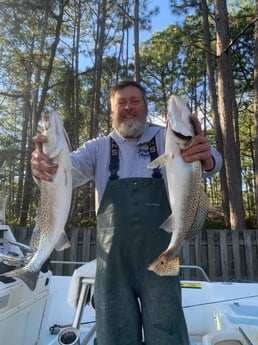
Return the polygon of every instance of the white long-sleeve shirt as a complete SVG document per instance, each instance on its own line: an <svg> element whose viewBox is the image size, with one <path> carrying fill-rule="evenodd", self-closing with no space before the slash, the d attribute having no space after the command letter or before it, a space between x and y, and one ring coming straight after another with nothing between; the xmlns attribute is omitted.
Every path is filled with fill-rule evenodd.
<svg viewBox="0 0 258 345"><path fill-rule="evenodd" d="M153 171L147 168L147 164L150 162L150 158L148 146L148 142L155 136L156 145L159 156L164 153L165 146L164 133L164 127L148 123L144 132L140 138L134 139L125 139L118 135L117 131L112 131L109 135L88 141L71 154L72 165L84 176L84 182L91 180L95 180L96 194L96 211L97 211L110 175L109 167L110 161L110 136L114 139L119 148L119 168L118 172L119 178L142 177L151 177ZM204 178L214 175L216 173L220 170L222 163L222 159L220 153L214 148L212 148L212 155L215 163L213 169L208 172L203 172ZM160 169L166 185L166 172L164 168ZM74 181L75 186L82 183L78 181Z"/></svg>

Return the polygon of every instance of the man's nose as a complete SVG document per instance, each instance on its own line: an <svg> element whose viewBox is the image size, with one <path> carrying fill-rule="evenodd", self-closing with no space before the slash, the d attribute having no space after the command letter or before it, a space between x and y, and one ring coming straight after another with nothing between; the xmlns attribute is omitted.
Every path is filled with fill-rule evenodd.
<svg viewBox="0 0 258 345"><path fill-rule="evenodd" d="M126 102L125 106L125 110L130 110L128 109L132 108L132 102L128 101L129 102Z"/></svg>

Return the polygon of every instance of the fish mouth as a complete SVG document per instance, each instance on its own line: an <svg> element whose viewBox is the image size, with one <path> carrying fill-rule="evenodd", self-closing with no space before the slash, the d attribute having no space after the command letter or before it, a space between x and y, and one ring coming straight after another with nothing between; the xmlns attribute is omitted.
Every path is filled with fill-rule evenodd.
<svg viewBox="0 0 258 345"><path fill-rule="evenodd" d="M186 136L180 133L173 130L171 131L179 138L185 140L191 140L192 138L192 136Z"/></svg>
<svg viewBox="0 0 258 345"><path fill-rule="evenodd" d="M180 149L185 150L192 146L193 141L193 137L191 136L186 136L182 134L171 129L171 130L176 137L184 141L185 141L184 146L184 147Z"/></svg>

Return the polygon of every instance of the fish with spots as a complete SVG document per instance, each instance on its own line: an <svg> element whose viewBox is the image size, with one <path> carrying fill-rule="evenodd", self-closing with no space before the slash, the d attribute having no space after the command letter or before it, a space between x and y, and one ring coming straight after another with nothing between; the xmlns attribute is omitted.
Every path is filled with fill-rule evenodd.
<svg viewBox="0 0 258 345"><path fill-rule="evenodd" d="M58 168L55 174L51 175L51 181L46 181L42 180L40 183L40 197L37 215L37 222L32 234L30 245L33 252L26 265L4 274L6 276L16 278L20 278L31 290L35 289L41 267L49 257L54 249L59 251L71 246L65 233L64 229L68 216L70 208L72 195L72 166L69 154L70 152L70 144L60 116L58 112L54 111L42 116L43 134L47 137L47 141L42 146L42 151L50 159L43 162L48 165L57 164Z"/></svg>
<svg viewBox="0 0 258 345"><path fill-rule="evenodd" d="M148 164L148 168L154 169L158 167L165 166L167 177L169 199L172 212L168 219L161 225L161 228L172 233L170 242L168 246L153 263L149 265L148 269L159 275L177 275L179 272L179 259L178 255L185 240L194 237L202 228L208 213L209 201L208 197L204 190L202 174L201 161L195 161L191 163L185 162L182 156L181 152L190 146L195 135L193 126L190 118L191 112L186 101L174 95L169 98L168 111L165 135L165 153L152 162Z"/></svg>

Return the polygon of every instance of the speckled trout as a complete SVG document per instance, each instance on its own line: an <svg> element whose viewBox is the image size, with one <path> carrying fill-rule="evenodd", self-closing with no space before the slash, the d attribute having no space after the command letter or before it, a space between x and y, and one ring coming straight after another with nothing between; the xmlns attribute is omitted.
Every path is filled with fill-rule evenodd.
<svg viewBox="0 0 258 345"><path fill-rule="evenodd" d="M159 275L177 275L179 272L179 261L178 254L183 244L184 240L192 238L195 234L201 230L207 216L209 202L208 197L204 191L203 184L201 162L197 161L191 163L185 162L182 156L181 152L190 146L195 135L193 126L190 118L191 112L186 101L174 95L169 98L165 138L165 153L149 164L148 167L152 169L158 167L165 166L166 171L170 204L172 212L168 219L161 225L161 228L172 233L171 239L168 248L147 268Z"/></svg>
<svg viewBox="0 0 258 345"><path fill-rule="evenodd" d="M58 112L54 111L42 116L42 125L43 129L42 134L47 135L47 140L42 146L42 151L49 157L49 161L43 162L47 165L58 164L57 172L52 177L52 181L46 181L42 180L40 183L40 197L37 215L37 222L32 235L30 243L33 253L27 264L22 267L6 273L5 276L13 277L22 279L31 290L35 289L41 267L48 258L54 249L58 250L62 250L70 246L69 241L64 231L64 229L70 209L72 193L72 164L69 156L70 150L70 146L68 138L61 119Z"/></svg>

